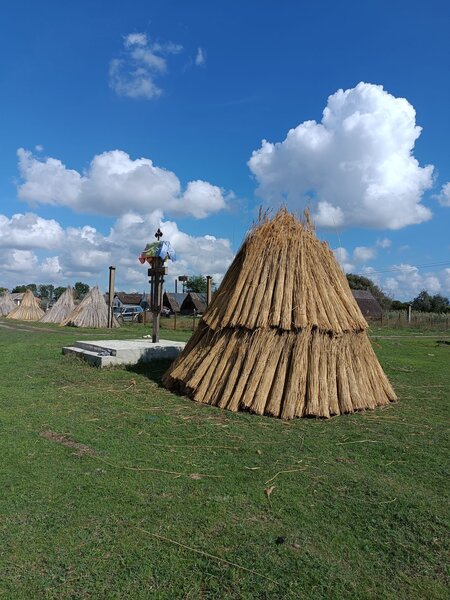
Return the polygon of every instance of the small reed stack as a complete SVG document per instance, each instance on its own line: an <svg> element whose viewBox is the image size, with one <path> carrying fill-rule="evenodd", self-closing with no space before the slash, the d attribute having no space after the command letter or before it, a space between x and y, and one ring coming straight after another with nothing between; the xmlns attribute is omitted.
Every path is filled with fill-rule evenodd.
<svg viewBox="0 0 450 600"><path fill-rule="evenodd" d="M75 307L73 292L72 288L69 286L63 293L49 311L45 313L40 322L51 323L60 323L63 321L71 314Z"/></svg>
<svg viewBox="0 0 450 600"><path fill-rule="evenodd" d="M80 303L61 323L61 326L70 326L90 328L104 328L108 327L108 322L109 308L98 286L94 286ZM113 321L113 327L119 327L117 320L114 316Z"/></svg>
<svg viewBox="0 0 450 600"><path fill-rule="evenodd" d="M27 289L23 296L21 304L9 313L6 318L11 319L29 321L39 321L44 314L44 311L40 308L39 303L30 289Z"/></svg>

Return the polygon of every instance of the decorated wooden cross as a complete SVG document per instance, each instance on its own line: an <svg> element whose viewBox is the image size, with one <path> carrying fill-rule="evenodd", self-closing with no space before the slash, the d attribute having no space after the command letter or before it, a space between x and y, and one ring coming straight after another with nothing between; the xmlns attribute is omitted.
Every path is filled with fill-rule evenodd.
<svg viewBox="0 0 450 600"><path fill-rule="evenodd" d="M148 273L151 290L151 311L153 316L152 339L152 343L159 343L160 317L163 301L163 291L164 277L167 273L167 267L163 266L167 259L175 260L175 253L169 241L161 241L163 234L159 227L154 235L159 241L147 244L144 250L139 257L139 260L143 265L146 261L150 266Z"/></svg>

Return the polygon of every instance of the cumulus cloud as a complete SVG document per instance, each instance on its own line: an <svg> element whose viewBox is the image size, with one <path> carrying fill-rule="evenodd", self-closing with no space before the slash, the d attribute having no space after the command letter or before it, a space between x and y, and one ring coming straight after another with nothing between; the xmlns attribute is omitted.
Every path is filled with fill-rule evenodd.
<svg viewBox="0 0 450 600"><path fill-rule="evenodd" d="M446 207L450 207L450 181L442 186L442 188L439 194L433 196L441 205Z"/></svg>
<svg viewBox="0 0 450 600"><path fill-rule="evenodd" d="M376 244L379 248L386 249L392 246L392 241L388 238L382 238L384 239L378 239L376 243Z"/></svg>
<svg viewBox="0 0 450 600"><path fill-rule="evenodd" d="M162 95L162 90L154 79L167 71L167 56L171 54L177 54L183 50L181 45L170 42L164 44L158 43L150 43L145 33L131 33L124 37L122 57L111 60L109 67L109 85L119 95L135 99L140 98L151 99Z"/></svg>
<svg viewBox="0 0 450 600"><path fill-rule="evenodd" d="M200 47L198 47L197 52L195 59L195 65L198 66L205 66L206 64L206 52Z"/></svg>
<svg viewBox="0 0 450 600"><path fill-rule="evenodd" d="M359 246L354 249L353 254L353 259L357 262L364 263L375 258L376 254L376 249L364 246Z"/></svg>
<svg viewBox="0 0 450 600"><path fill-rule="evenodd" d="M179 260L170 264L170 274L167 280L168 289L172 289L171 280L181 274L211 274L218 283L234 257L229 240L208 235L195 237L181 231L175 221L165 220L162 211L157 210L142 216L131 212L119 217L106 236L90 225L64 228L54 221L41 219L35 215L15 215L10 219L0 214L0 260L3 266L0 285L11 288L19 284L34 282L66 285L82 279L91 285L98 283L106 289L109 265L113 264L117 267L116 276L117 289L134 290L148 289L147 269L138 263L138 256L148 242L153 239L153 233L159 226L164 233L164 239L170 240L177 252ZM39 223L39 233L43 241L39 246L32 241L37 240L36 223ZM20 235L12 235L16 229L20 230ZM45 243L54 236L52 244ZM30 242L27 246L24 241L28 238Z"/></svg>
<svg viewBox="0 0 450 600"><path fill-rule="evenodd" d="M58 247L63 239L63 230L59 224L54 219L48 220L44 219L32 213L25 214L15 214L10 219L3 215L0 215L0 247L12 247L16 249L29 249L33 248L50 249Z"/></svg>
<svg viewBox="0 0 450 600"><path fill-rule="evenodd" d="M355 88L338 91L329 97L320 123L312 120L306 121L289 131L285 140L278 143L263 141L260 149L253 152L248 164L258 183L257 193L269 203L286 203L295 210L311 204L314 208L316 224L326 227L355 226L396 229L428 220L432 215L430 210L421 203L423 193L432 186L433 165L421 167L413 155L414 145L422 130L416 125L414 108L406 99L393 97L380 86L361 82Z"/></svg>
<svg viewBox="0 0 450 600"><path fill-rule="evenodd" d="M69 207L75 211L112 216L116 216L132 211L147 213L160 208L175 215L191 215L197 218L202 218L225 208L228 195L220 188L205 181L199 180L189 182L184 191L176 174L168 170L155 166L150 159L142 158L134 160L125 152L117 150L107 152L94 156L87 170L83 174L68 168L59 160L54 158L39 159L29 151L19 148L18 153L20 174L23 181L18 187L18 196L32 205L43 204Z"/></svg>
<svg viewBox="0 0 450 600"><path fill-rule="evenodd" d="M351 273L355 269L355 265L349 261L349 254L347 250L343 247L339 247L335 249L334 248L333 252L335 256L341 267L345 273Z"/></svg>
<svg viewBox="0 0 450 600"><path fill-rule="evenodd" d="M384 288L391 296L402 299L412 299L422 290L426 290L431 294L435 294L441 292L442 286L439 277L433 273L422 273L416 266L408 264L401 264L391 266L392 273L384 280Z"/></svg>

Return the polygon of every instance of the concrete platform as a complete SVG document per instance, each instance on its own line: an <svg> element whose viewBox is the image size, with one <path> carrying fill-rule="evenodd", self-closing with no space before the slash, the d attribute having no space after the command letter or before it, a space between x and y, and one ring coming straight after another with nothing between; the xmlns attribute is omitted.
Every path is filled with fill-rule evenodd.
<svg viewBox="0 0 450 600"><path fill-rule="evenodd" d="M74 346L63 347L62 353L80 356L88 362L93 365L99 368L116 365L132 365L140 363L145 363L160 359L175 359L185 347L185 342L179 342L166 340L162 340L158 343L152 344L150 339L135 339L133 340L117 340L79 341L75 342Z"/></svg>

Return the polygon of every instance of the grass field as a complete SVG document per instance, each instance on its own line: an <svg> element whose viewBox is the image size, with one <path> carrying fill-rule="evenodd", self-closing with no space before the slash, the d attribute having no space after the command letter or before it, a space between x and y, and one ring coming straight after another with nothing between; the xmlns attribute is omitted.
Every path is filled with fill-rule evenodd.
<svg viewBox="0 0 450 600"><path fill-rule="evenodd" d="M144 328L131 326L112 332L93 332L43 325L35 327L0 320L0 598L17 599L237 599L431 599L448 597L448 442L447 429L450 382L450 346L436 344L444 332L418 338L403 330L400 337L385 339L388 330L375 331L374 347L401 400L384 409L331 419L288 422L245 414L232 414L173 395L158 385L166 364L127 369L98 370L73 357L61 356L61 347L81 338L140 337ZM190 332L169 331L163 336L186 340Z"/></svg>

